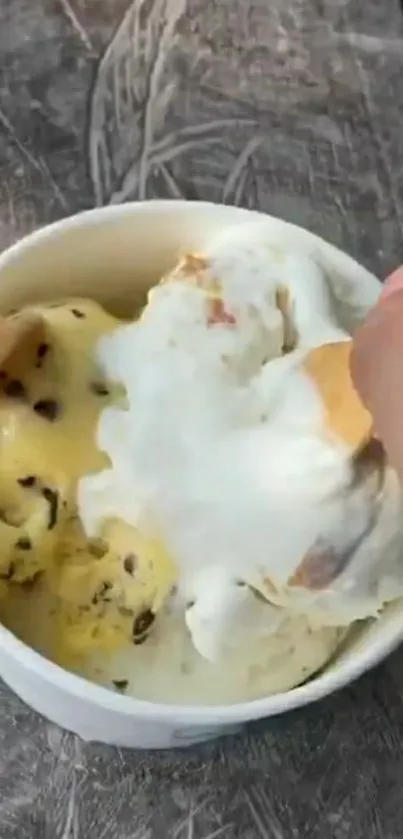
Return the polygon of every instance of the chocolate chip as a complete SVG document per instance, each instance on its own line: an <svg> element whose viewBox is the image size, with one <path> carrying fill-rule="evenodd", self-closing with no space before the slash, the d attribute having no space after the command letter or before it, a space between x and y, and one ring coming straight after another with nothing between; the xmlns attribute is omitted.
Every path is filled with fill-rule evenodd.
<svg viewBox="0 0 403 839"><path fill-rule="evenodd" d="M36 402L33 407L34 411L41 416L51 422L55 421L59 413L60 409L58 404L55 400L49 399L44 399Z"/></svg>
<svg viewBox="0 0 403 839"><path fill-rule="evenodd" d="M46 355L50 349L49 344L45 343L41 343L38 347L37 352L37 356L39 359L43 359Z"/></svg>
<svg viewBox="0 0 403 839"><path fill-rule="evenodd" d="M21 537L16 543L16 548L20 550L27 551L32 549L32 545L31 540L27 537Z"/></svg>
<svg viewBox="0 0 403 839"><path fill-rule="evenodd" d="M144 644L148 637L147 633L143 635L134 637L133 640L134 645L139 646L143 644Z"/></svg>
<svg viewBox="0 0 403 839"><path fill-rule="evenodd" d="M50 348L49 344L45 343L41 343L38 347L37 352L37 359L36 366L38 369L42 368L44 360L45 360L46 356L48 353Z"/></svg>
<svg viewBox="0 0 403 839"><path fill-rule="evenodd" d="M71 311L74 316L79 319L84 319L86 316L83 312L75 308L72 308Z"/></svg>
<svg viewBox="0 0 403 839"><path fill-rule="evenodd" d="M109 389L101 382L92 382L90 385L90 389L95 395L102 396L108 396L109 394Z"/></svg>
<svg viewBox="0 0 403 839"><path fill-rule="evenodd" d="M4 380L7 379L8 376L6 371L2 370L0 370L0 380Z"/></svg>
<svg viewBox="0 0 403 839"><path fill-rule="evenodd" d="M36 477L33 475L28 475L27 477L21 478L18 479L18 483L21 487L26 488L30 488L34 486L36 482Z"/></svg>
<svg viewBox="0 0 403 839"><path fill-rule="evenodd" d="M123 562L123 565L124 569L128 574L133 575L136 565L136 556L133 554L131 554L126 556Z"/></svg>
<svg viewBox="0 0 403 839"><path fill-rule="evenodd" d="M13 576L15 569L15 563L11 562L9 565L7 572L3 573L0 574L0 579L5 581L9 581Z"/></svg>
<svg viewBox="0 0 403 839"><path fill-rule="evenodd" d="M12 379L5 385L4 390L5 394L10 397L14 398L23 399L26 395L26 391L24 386L21 381L16 379Z"/></svg>
<svg viewBox="0 0 403 839"><path fill-rule="evenodd" d="M133 631L132 629L133 639L135 644L140 643L146 639L142 638L152 625L154 623L155 617L154 613L148 608L138 615L133 624Z"/></svg>
<svg viewBox="0 0 403 839"><path fill-rule="evenodd" d="M121 680L113 680L113 684L117 690L121 692L125 692L127 690L128 684L128 680L123 679Z"/></svg>
<svg viewBox="0 0 403 839"><path fill-rule="evenodd" d="M58 504L59 497L57 492L45 486L42 490L42 494L44 498L48 501L49 505L49 515L48 530L52 530L56 524L57 520Z"/></svg>
<svg viewBox="0 0 403 839"><path fill-rule="evenodd" d="M105 597L105 594L112 589L112 584L109 582L103 582L98 590L94 596L92 600L92 605L97 605L101 600L104 602L110 602L110 599Z"/></svg>

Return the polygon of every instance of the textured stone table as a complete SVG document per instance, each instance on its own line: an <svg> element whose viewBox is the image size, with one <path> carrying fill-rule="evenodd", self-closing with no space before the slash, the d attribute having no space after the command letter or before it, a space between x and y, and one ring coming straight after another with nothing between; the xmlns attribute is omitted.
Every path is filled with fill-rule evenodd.
<svg viewBox="0 0 403 839"><path fill-rule="evenodd" d="M403 13L396 0L142 0L0 0L0 245L5 246L27 231L60 216L97 204L152 197L214 199L256 207L308 226L346 249L381 275L403 258ZM389 661L348 690L312 708L258 726L241 737L186 753L143 754L84 744L38 718L3 687L0 696L0 839L271 839L400 839L403 835L403 654L398 651Z"/></svg>

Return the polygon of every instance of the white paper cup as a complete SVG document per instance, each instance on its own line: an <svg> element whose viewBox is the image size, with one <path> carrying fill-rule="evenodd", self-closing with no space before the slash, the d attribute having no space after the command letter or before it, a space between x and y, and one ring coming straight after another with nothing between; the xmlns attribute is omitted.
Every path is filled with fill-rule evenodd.
<svg viewBox="0 0 403 839"><path fill-rule="evenodd" d="M29 236L6 251L0 258L0 309L4 311L30 302L63 296L86 295L97 299L119 313L136 308L147 290L175 261L180 250L202 249L207 239L229 225L259 221L278 244L312 253L332 276L340 293L349 304L353 320L364 315L378 297L380 285L374 277L350 258L311 233L277 219L237 208L200 203L154 201L111 207L89 211L56 223ZM29 648L4 627L0 626L0 676L30 706L54 722L86 739L136 748L171 748L193 744L238 730L245 722L281 713L317 700L350 682L385 657L403 638L403 603L398 602L387 608L378 621L364 624L350 633L348 641L323 672L307 684L288 692L249 702L225 706L179 706L149 703L114 693L65 671Z"/></svg>

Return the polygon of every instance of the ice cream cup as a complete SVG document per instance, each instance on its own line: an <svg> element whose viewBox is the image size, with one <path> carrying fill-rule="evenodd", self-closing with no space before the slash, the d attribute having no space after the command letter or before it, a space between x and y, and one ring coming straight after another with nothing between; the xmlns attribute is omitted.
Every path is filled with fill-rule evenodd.
<svg viewBox="0 0 403 839"><path fill-rule="evenodd" d="M64 296L85 295L97 299L119 313L131 314L142 303L147 288L172 266L182 250L202 250L206 240L228 226L237 223L259 222L270 238L275 237L277 244L314 254L334 279L339 294L347 303L353 321L362 318L378 297L381 287L375 277L349 257L309 232L281 220L238 208L194 202L151 201L98 209L73 216L33 233L4 252L0 258L0 310L4 311L31 302ZM114 693L63 670L28 647L0 625L0 676L31 707L52 721L88 740L139 748L173 748L197 743L236 731L249 721L282 713L318 700L347 684L385 657L403 638L403 603L397 602L387 608L377 621L364 623L351 631L343 647L323 671L306 684L291 691L244 703L218 706L179 706L150 703Z"/></svg>

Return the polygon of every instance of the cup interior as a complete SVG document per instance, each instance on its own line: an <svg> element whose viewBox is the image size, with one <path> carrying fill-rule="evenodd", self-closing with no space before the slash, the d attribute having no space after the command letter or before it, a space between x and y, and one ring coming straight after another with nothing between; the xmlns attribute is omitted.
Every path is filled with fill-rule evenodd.
<svg viewBox="0 0 403 839"><path fill-rule="evenodd" d="M0 257L0 311L4 313L27 304L64 297L81 296L94 298L115 314L129 316L137 310L144 300L148 288L173 266L182 251L203 249L206 241L221 228L242 222L260 221L271 237L276 236L278 241L317 254L328 271L332 272L353 306L369 308L379 294L379 285L375 278L346 255L309 233L279 220L235 208L180 202L149 202L143 205L128 205L89 212L55 224L23 240ZM398 602L386 608L379 620L361 624L350 631L342 648L324 670L308 684L284 694L246 704L262 706L262 714L246 713L245 718L277 712L282 709L304 704L345 684L385 656L403 638L403 602Z"/></svg>

